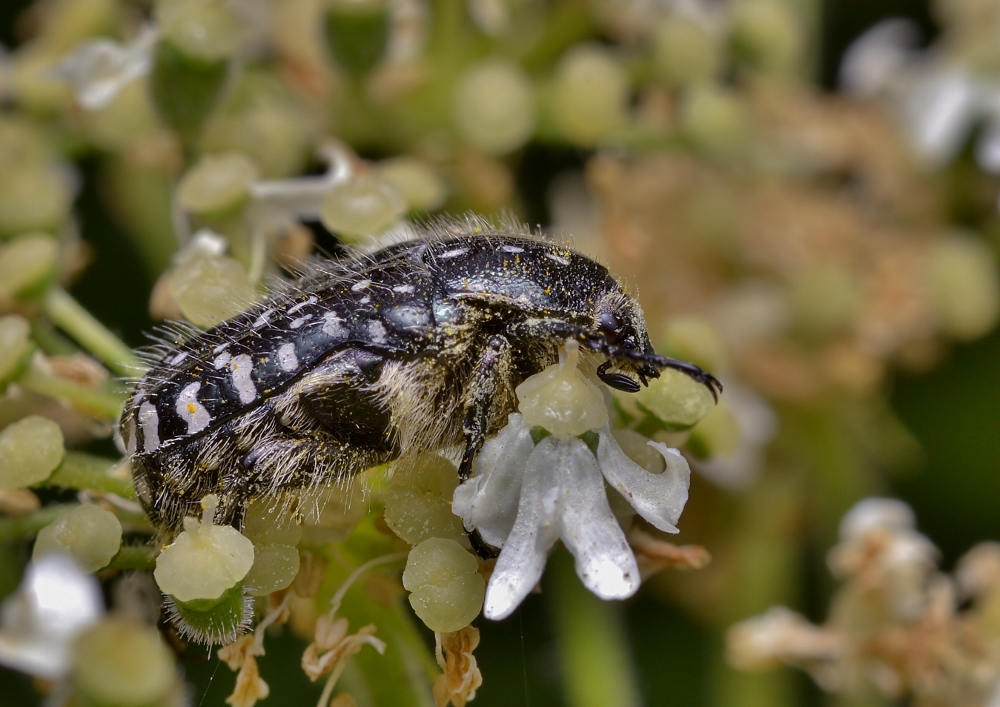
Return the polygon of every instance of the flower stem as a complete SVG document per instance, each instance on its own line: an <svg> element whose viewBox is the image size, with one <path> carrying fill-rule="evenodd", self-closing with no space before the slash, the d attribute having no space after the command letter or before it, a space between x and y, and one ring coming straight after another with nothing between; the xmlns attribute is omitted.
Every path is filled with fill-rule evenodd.
<svg viewBox="0 0 1000 707"><path fill-rule="evenodd" d="M38 531L50 524L64 511L73 508L79 504L61 504L45 507L27 515L16 517L0 517L0 542L19 540L35 535Z"/></svg>
<svg viewBox="0 0 1000 707"><path fill-rule="evenodd" d="M640 704L640 698L631 664L627 642L621 622L620 607L590 594L581 583L574 570L572 557L567 552L559 550L550 559L546 594L550 601L562 665L568 704L574 707L599 707L610 704L628 707Z"/></svg>
<svg viewBox="0 0 1000 707"><path fill-rule="evenodd" d="M147 545L122 545L118 552L105 569L134 570L151 570L155 567L156 549Z"/></svg>
<svg viewBox="0 0 1000 707"><path fill-rule="evenodd" d="M120 415L123 402L122 396L90 388L66 379L43 372L37 366L31 366L16 382L26 390L68 402L81 411L114 420Z"/></svg>
<svg viewBox="0 0 1000 707"><path fill-rule="evenodd" d="M89 352L118 374L125 375L135 375L144 368L130 348L95 318L64 290L58 287L51 287L43 302L44 310L57 326L70 335Z"/></svg>
<svg viewBox="0 0 1000 707"><path fill-rule="evenodd" d="M53 474L44 484L80 490L102 491L130 499L136 498L130 481L114 476L112 472L117 463L111 460L80 452L67 451L62 462Z"/></svg>

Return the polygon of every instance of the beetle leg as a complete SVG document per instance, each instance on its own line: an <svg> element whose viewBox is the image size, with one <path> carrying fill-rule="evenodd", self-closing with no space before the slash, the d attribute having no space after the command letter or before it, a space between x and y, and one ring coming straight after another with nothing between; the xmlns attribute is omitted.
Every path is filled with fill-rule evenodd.
<svg viewBox="0 0 1000 707"><path fill-rule="evenodd" d="M463 431L466 445L459 468L459 477L463 483L471 477L475 459L482 447L493 415L494 404L498 395L502 394L500 387L502 381L508 378L511 365L511 345L504 336L493 335L480 356L472 379L466 392L466 407ZM489 559L499 556L499 550L486 543L476 529L467 533L471 545L480 558Z"/></svg>
<svg viewBox="0 0 1000 707"><path fill-rule="evenodd" d="M466 445L459 469L459 475L462 483L471 477L474 460L483 444L493 415L494 404L498 394L502 394L502 381L507 379L511 364L511 345L505 337L498 335L493 335L478 359L475 371L466 391L465 415L463 427L463 433Z"/></svg>

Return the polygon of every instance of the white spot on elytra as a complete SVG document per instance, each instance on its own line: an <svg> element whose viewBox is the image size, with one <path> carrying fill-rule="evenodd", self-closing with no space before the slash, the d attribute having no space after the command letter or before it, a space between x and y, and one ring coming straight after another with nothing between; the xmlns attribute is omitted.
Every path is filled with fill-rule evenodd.
<svg viewBox="0 0 1000 707"><path fill-rule="evenodd" d="M323 332L328 335L335 338L346 338L349 332L344 323L344 319L340 318L336 312L331 311L324 314Z"/></svg>
<svg viewBox="0 0 1000 707"><path fill-rule="evenodd" d="M414 286L409 284L404 285L399 285L392 288L393 291L398 293L405 294L412 294L415 290Z"/></svg>
<svg viewBox="0 0 1000 707"><path fill-rule="evenodd" d="M185 387L178 396L176 404L176 413L188 424L188 434L194 434L206 428L211 421L211 417L208 411L197 399L197 394L201 386L200 382L194 382Z"/></svg>
<svg viewBox="0 0 1000 707"><path fill-rule="evenodd" d="M230 353L226 352L217 357L213 362L213 366L217 371L229 364L232 357Z"/></svg>
<svg viewBox="0 0 1000 707"><path fill-rule="evenodd" d="M180 352L175 355L166 361L170 365L177 365L183 361L188 355L188 352Z"/></svg>
<svg viewBox="0 0 1000 707"><path fill-rule="evenodd" d="M367 296L362 298L359 302L361 304L366 304L370 302L371 302L371 298Z"/></svg>
<svg viewBox="0 0 1000 707"><path fill-rule="evenodd" d="M311 305L317 301L317 296L310 296L308 299L288 309L286 313L290 315L295 313L304 307Z"/></svg>
<svg viewBox="0 0 1000 707"><path fill-rule="evenodd" d="M143 448L146 453L154 452L159 446L160 442L158 429L159 425L158 414L155 406L152 402L144 401L140 406L138 416L143 435Z"/></svg>
<svg viewBox="0 0 1000 707"><path fill-rule="evenodd" d="M553 253L545 253L544 255L551 260L561 265L567 266L570 265L571 260L567 257L563 256Z"/></svg>
<svg viewBox="0 0 1000 707"><path fill-rule="evenodd" d="M313 316L312 314L307 314L303 316L296 319L289 324L289 328L294 330L299 328Z"/></svg>
<svg viewBox="0 0 1000 707"><path fill-rule="evenodd" d="M231 344L231 342L227 342L216 346L213 350L213 354L218 354L226 350Z"/></svg>
<svg viewBox="0 0 1000 707"><path fill-rule="evenodd" d="M238 393L241 403L247 404L255 400L257 396L257 391L251 377L252 371L252 360L250 356L246 354L241 354L232 358L229 366L231 373L232 382Z"/></svg>
<svg viewBox="0 0 1000 707"><path fill-rule="evenodd" d="M355 292L359 292L369 287L373 282L369 279L364 279L354 284L350 289Z"/></svg>
<svg viewBox="0 0 1000 707"><path fill-rule="evenodd" d="M373 320L368 323L368 331L370 340L375 343L385 343L387 336L387 332L385 327L381 321Z"/></svg>
<svg viewBox="0 0 1000 707"><path fill-rule="evenodd" d="M281 345L277 351L277 355L280 368L286 372L291 372L297 369L299 365L295 350L294 343L289 342Z"/></svg>
<svg viewBox="0 0 1000 707"><path fill-rule="evenodd" d="M276 310L274 308L270 308L261 313L257 320L253 323L252 328L254 329L258 329L268 324L270 318Z"/></svg>
<svg viewBox="0 0 1000 707"><path fill-rule="evenodd" d="M525 251L522 247L511 245L502 245L499 250L510 253L522 253Z"/></svg>
<svg viewBox="0 0 1000 707"><path fill-rule="evenodd" d="M455 258L460 257L466 254L470 249L463 247L450 250L443 253L439 256L439 259L451 259Z"/></svg>

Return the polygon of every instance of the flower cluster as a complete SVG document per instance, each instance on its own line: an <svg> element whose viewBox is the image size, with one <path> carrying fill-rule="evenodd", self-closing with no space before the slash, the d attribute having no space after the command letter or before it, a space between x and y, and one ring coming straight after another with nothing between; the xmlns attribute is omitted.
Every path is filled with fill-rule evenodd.
<svg viewBox="0 0 1000 707"><path fill-rule="evenodd" d="M782 606L731 627L729 634L729 658L733 665L749 671L785 664L806 670L825 691L859 696L873 689L891 699L907 698L920 707L951 704L978 705L994 704L1000 692L1000 637L992 612L1000 591L1000 550L994 542L977 545L960 561L953 577L937 570L937 552L932 543L917 531L912 510L898 500L873 498L862 501L843 518L840 543L829 554L830 569L843 583L832 602L829 618L819 627Z"/></svg>

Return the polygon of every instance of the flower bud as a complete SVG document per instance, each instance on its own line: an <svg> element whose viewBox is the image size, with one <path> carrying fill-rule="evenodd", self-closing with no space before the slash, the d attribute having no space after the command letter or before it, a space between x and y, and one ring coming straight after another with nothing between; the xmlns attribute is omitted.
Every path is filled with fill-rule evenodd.
<svg viewBox="0 0 1000 707"><path fill-rule="evenodd" d="M84 503L60 514L54 521L39 532L33 550L32 558L35 562L44 555L56 552L69 553L85 571L94 572L107 566L118 552L122 542L122 527L117 517L112 513L93 504Z"/></svg>
<svg viewBox="0 0 1000 707"><path fill-rule="evenodd" d="M169 286L170 293L184 317L199 327L208 328L234 316L243 311L257 300L258 295L244 268L235 259L224 256L225 242L221 237L205 232L196 235L192 242L178 258L177 266L170 275Z"/></svg>
<svg viewBox="0 0 1000 707"><path fill-rule="evenodd" d="M528 425L541 427L553 434L576 436L601 427L608 422L607 406L601 391L580 372L577 366L579 359L579 345L574 341L567 341L564 348L560 349L560 361L524 381L515 391L519 401L519 411Z"/></svg>
<svg viewBox="0 0 1000 707"><path fill-rule="evenodd" d="M195 166L180 180L177 193L178 202L187 211L209 218L220 218L237 211L246 203L250 186L257 176L256 167L247 157L239 153L226 153L203 156Z"/></svg>
<svg viewBox="0 0 1000 707"><path fill-rule="evenodd" d="M15 489L40 483L49 478L61 462L64 454L63 435L58 425L50 419L36 415L31 415L9 425L0 432L0 489Z"/></svg>
<svg viewBox="0 0 1000 707"><path fill-rule="evenodd" d="M244 581L245 588L252 596L261 596L289 587L299 571L299 554L297 546L302 536L302 529L295 516L288 507L288 499L280 498L271 503L255 503L250 506L245 517L243 534L254 544L254 563Z"/></svg>
<svg viewBox="0 0 1000 707"><path fill-rule="evenodd" d="M404 587L411 592L409 601L418 617L432 630L442 633L454 632L468 625L480 613L485 595L485 581L478 571L478 561L455 540L438 538L429 538L412 549L409 555L402 579Z"/></svg>
<svg viewBox="0 0 1000 707"><path fill-rule="evenodd" d="M670 86L681 87L709 80L718 70L721 57L720 48L717 41L703 25L678 13L672 13L658 23L655 29L653 39L653 59L655 72Z"/></svg>
<svg viewBox="0 0 1000 707"><path fill-rule="evenodd" d="M940 328L947 334L959 339L972 339L987 333L995 324L1000 313L1000 291L995 264L995 253L983 243L968 237L954 236L938 241L931 249L928 257L927 286L930 299Z"/></svg>
<svg viewBox="0 0 1000 707"><path fill-rule="evenodd" d="M9 383L17 379L26 369L30 363L32 353L34 348L30 336L30 325L24 318L17 315L0 316L0 392L4 391Z"/></svg>
<svg viewBox="0 0 1000 707"><path fill-rule="evenodd" d="M556 68L551 95L551 110L556 123L569 141L585 146L593 146L612 131L624 125L628 118L628 103L630 91L629 79L625 71L610 51L596 45L582 45L574 48L563 57Z"/></svg>
<svg viewBox="0 0 1000 707"><path fill-rule="evenodd" d="M626 411L634 415L636 410L653 417L661 427L669 431L680 431L689 429L709 414L715 404L715 400L709 388L682 372L669 368L662 371L659 378L648 380L648 386L643 387L636 393L619 396Z"/></svg>
<svg viewBox="0 0 1000 707"><path fill-rule="evenodd" d="M163 550L157 559L154 577L161 590L168 595L168 609L182 636L199 643L212 644L228 644L247 627L252 609L251 599L244 595L244 580L254 563L254 547L251 541L229 526L214 526L213 518L218 499L213 493L202 500L203 516L201 520L189 517L184 519L184 529L172 543Z"/></svg>
<svg viewBox="0 0 1000 707"><path fill-rule="evenodd" d="M157 0L154 15L163 38L179 52L189 59L207 63L224 61L234 56L241 46L241 28L228 3L223 0Z"/></svg>
<svg viewBox="0 0 1000 707"><path fill-rule="evenodd" d="M171 544L165 547L157 559L154 577L161 590L181 601L215 600L246 577L254 561L254 545L233 527L213 525L213 518L218 499L212 494L202 500L203 516L201 520L189 517L184 519L184 529Z"/></svg>
<svg viewBox="0 0 1000 707"><path fill-rule="evenodd" d="M378 164L376 171L377 176L396 189L403 196L411 210L432 211L440 207L448 196L448 188L440 174L428 163L415 157L401 156L386 160Z"/></svg>
<svg viewBox="0 0 1000 707"><path fill-rule="evenodd" d="M695 87L687 94L681 108L680 124L683 135L689 140L694 147L710 155L717 156L731 154L738 149L745 139L747 131L747 121L743 108L735 94L730 91L711 85L706 84Z"/></svg>
<svg viewBox="0 0 1000 707"><path fill-rule="evenodd" d="M44 292L55 277L59 251L57 242L52 236L41 232L33 232L18 237L0 249L0 300L8 298L25 299L38 296Z"/></svg>
<svg viewBox="0 0 1000 707"><path fill-rule="evenodd" d="M386 182L374 176L361 176L335 186L326 197L321 208L321 220L328 229L338 234L356 238L368 235L377 235L389 227L406 212L406 204L401 194L393 187Z"/></svg>
<svg viewBox="0 0 1000 707"><path fill-rule="evenodd" d="M722 457L728 457L736 454L742 441L743 437L736 419L731 409L724 401L711 409L692 430L688 445L691 450L701 458Z"/></svg>
<svg viewBox="0 0 1000 707"><path fill-rule="evenodd" d="M72 682L78 698L73 702L98 707L143 707L165 704L176 687L177 675L172 654L154 628L141 625L125 618L113 617L101 621L82 633L74 644Z"/></svg>
<svg viewBox="0 0 1000 707"><path fill-rule="evenodd" d="M533 89L530 78L520 67L505 59L492 59L473 66L464 73L457 86L453 101L452 120L460 137L476 149L488 154L504 154L522 147L532 136L535 126L535 110Z"/></svg>
<svg viewBox="0 0 1000 707"><path fill-rule="evenodd" d="M782 72L793 68L802 48L801 32L794 18L783 4L775 0L744 0L733 5L732 30L732 44L737 55L752 65L764 71Z"/></svg>
<svg viewBox="0 0 1000 707"><path fill-rule="evenodd" d="M463 542L465 534L461 519L453 513L451 501L458 483L457 469L450 461L436 454L424 454L411 464L397 464L389 487L385 494L385 522L400 538L415 546L430 537L448 538Z"/></svg>

